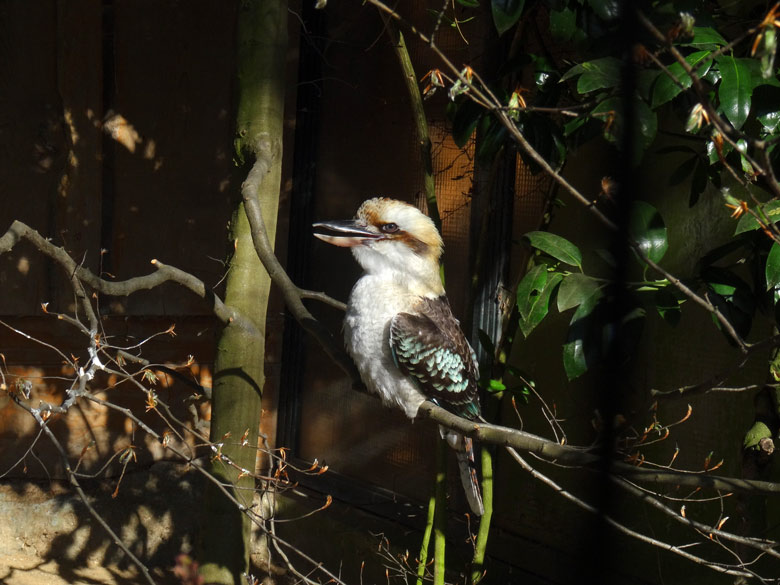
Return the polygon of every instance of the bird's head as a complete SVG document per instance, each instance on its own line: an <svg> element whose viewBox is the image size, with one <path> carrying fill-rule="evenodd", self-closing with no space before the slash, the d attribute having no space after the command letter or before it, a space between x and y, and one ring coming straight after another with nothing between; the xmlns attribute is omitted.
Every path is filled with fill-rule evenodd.
<svg viewBox="0 0 780 585"><path fill-rule="evenodd" d="M354 220L315 223L313 227L329 233L314 233L316 237L333 245L351 248L354 256L367 273L391 273L394 277L411 279L426 287L433 296L443 293L439 272L439 263L443 248L442 239L432 220L415 207L407 203L387 198L373 198L364 202L358 210Z"/></svg>

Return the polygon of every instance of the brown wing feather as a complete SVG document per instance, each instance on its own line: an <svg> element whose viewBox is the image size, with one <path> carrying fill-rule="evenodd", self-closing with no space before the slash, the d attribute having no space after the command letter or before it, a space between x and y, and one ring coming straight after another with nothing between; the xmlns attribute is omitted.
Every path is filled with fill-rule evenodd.
<svg viewBox="0 0 780 585"><path fill-rule="evenodd" d="M392 319L390 329L390 345L399 368L413 379L424 394L454 413L469 418L476 418L480 413L477 392L478 368L471 348L461 330L458 322L453 315L446 297L434 299L422 298L415 313L400 313Z"/></svg>

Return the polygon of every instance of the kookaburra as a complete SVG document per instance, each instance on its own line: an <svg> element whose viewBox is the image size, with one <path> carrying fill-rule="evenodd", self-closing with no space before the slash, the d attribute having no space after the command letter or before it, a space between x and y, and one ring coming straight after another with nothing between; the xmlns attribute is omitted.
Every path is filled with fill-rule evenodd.
<svg viewBox="0 0 780 585"><path fill-rule="evenodd" d="M315 233L316 237L333 245L350 248L365 272L351 290L344 325L346 346L369 390L377 394L386 405L402 409L410 419L415 417L421 404L427 399L462 417L474 420L481 415L477 391L478 368L475 356L450 308L440 276L440 259L443 249L442 239L433 222L413 205L387 198L373 198L361 205L354 220L315 223L313 227L330 233ZM442 435L456 451L462 481L470 507L475 514L482 515L484 511L475 469L472 440L442 427Z"/></svg>

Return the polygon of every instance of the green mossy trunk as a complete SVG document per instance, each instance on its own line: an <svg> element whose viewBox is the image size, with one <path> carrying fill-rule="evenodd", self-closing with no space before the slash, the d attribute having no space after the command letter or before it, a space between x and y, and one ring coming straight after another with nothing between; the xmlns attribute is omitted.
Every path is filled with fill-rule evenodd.
<svg viewBox="0 0 780 585"><path fill-rule="evenodd" d="M211 441L222 444L222 451L238 468L214 458L211 467L212 473L228 485L233 496L248 507L252 505L254 479L239 470L255 471L264 379L266 315L271 281L255 252L243 204L237 203L230 225L230 238L236 247L229 267L225 297L226 304L251 321L257 331L252 332L234 323L224 329L217 347L212 405ZM279 153L282 138L287 37L287 3L280 0L242 0L238 14L237 33L238 67L237 74L238 102L235 146L237 159L247 171L254 159L253 149L259 135L269 136ZM205 583L238 585L249 566L251 523L231 501L215 485L208 485L206 496L199 559ZM277 155L271 168L261 182L257 194L270 241L274 242L281 180L281 158ZM247 431L245 446L240 441Z"/></svg>

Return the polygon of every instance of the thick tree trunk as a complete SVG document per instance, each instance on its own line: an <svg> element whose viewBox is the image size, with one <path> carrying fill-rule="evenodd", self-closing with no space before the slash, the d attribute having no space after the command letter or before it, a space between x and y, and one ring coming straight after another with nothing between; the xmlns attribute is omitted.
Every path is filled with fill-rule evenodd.
<svg viewBox="0 0 780 585"><path fill-rule="evenodd" d="M231 466L218 459L213 460L212 471L220 480L228 484L234 497L248 507L252 504L254 479L239 470L255 471L264 374L265 328L270 279L255 253L243 203L237 205L230 224L230 235L236 249L230 263L225 299L227 304L245 316L254 326L254 332L234 323L225 328L219 341L215 367L211 430L211 442L223 444L220 452L236 464ZM260 136L273 143L275 156L268 172L264 173L256 191L270 241L275 237L281 174L281 145L283 121L285 62L287 43L287 4L282 0L244 0L238 14L238 104L235 145L237 158L249 170ZM201 573L206 583L239 584L249 562L251 525L241 511L215 486L208 486L200 551Z"/></svg>

